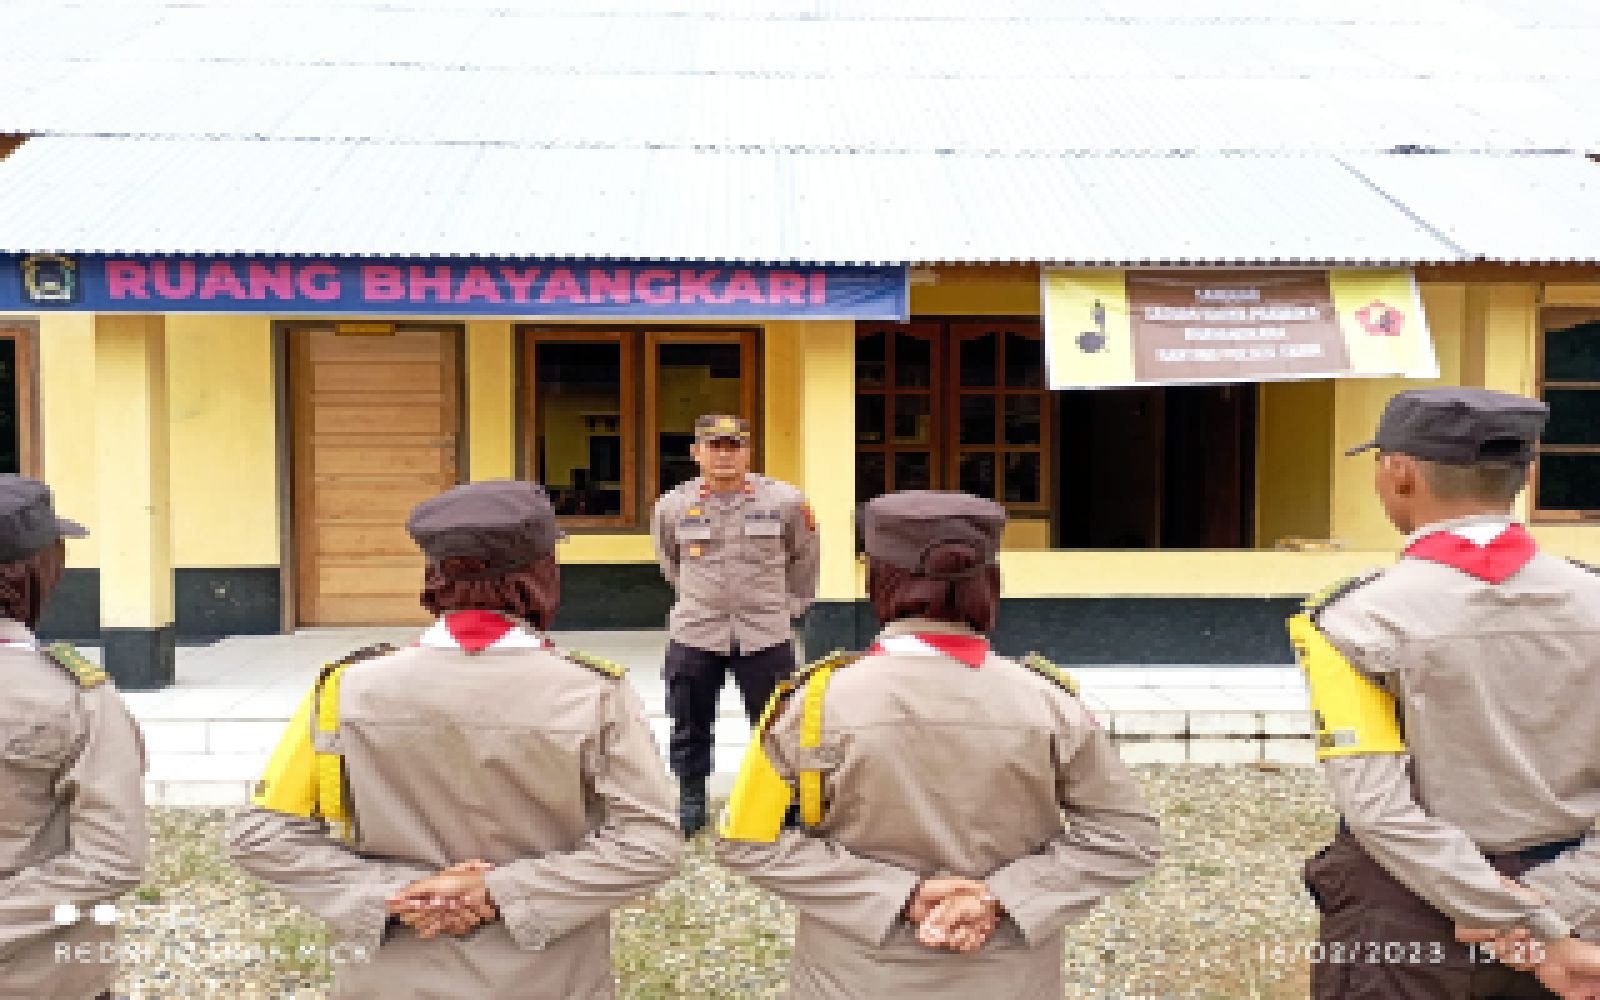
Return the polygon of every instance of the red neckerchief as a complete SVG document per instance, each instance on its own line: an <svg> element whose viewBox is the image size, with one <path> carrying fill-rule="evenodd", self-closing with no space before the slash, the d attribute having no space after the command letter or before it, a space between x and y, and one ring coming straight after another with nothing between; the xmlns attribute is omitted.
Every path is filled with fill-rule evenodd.
<svg viewBox="0 0 1600 1000"><path fill-rule="evenodd" d="M1448 529L1431 533L1415 541L1405 549L1405 556L1441 563L1493 584L1499 584L1523 568L1537 553L1536 543L1530 533L1520 524L1512 523L1490 542L1481 545Z"/></svg>
<svg viewBox="0 0 1600 1000"><path fill-rule="evenodd" d="M548 648L548 642L542 637L527 632L517 622L497 612L482 610L464 610L446 613L419 641L418 645L450 647L455 645L469 653L477 653L494 646L503 644L529 648Z"/></svg>
<svg viewBox="0 0 1600 1000"><path fill-rule="evenodd" d="M990 648L987 640L980 636L937 633L914 633L886 636L871 647L868 654L915 655L942 655L960 662L973 669L980 668L986 660Z"/></svg>

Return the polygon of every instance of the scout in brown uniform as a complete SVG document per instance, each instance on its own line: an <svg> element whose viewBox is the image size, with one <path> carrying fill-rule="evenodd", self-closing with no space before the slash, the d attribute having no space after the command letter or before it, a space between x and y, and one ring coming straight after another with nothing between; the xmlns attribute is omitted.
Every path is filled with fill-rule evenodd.
<svg viewBox="0 0 1600 1000"><path fill-rule="evenodd" d="M609 953L609 911L667 880L682 853L672 814L672 789L637 697L622 668L585 655L553 649L545 634L559 601L555 517L543 490L531 483L487 482L458 487L417 506L406 527L429 558L422 604L441 616L413 647L325 670L276 752L253 803L229 831L235 862L330 924L338 940L335 998L519 998L604 1000L614 995Z"/></svg>
<svg viewBox="0 0 1600 1000"><path fill-rule="evenodd" d="M117 971L114 901L141 880L147 849L143 788L144 752L138 728L107 676L65 643L42 650L31 631L62 574L65 556L63 538L85 536L82 527L54 516L50 491L43 483L14 475L0 477L0 997L9 1000L81 1000L108 992Z"/></svg>
<svg viewBox="0 0 1600 1000"><path fill-rule="evenodd" d="M1570 936L1600 933L1600 842L1593 831L1600 804L1600 574L1542 552L1509 511L1525 477L1547 409L1537 401L1481 389L1437 388L1400 393L1387 405L1374 442L1350 452L1377 449L1376 490L1392 522L1409 536L1397 565L1336 587L1291 621L1291 635L1308 678L1320 731L1318 752L1343 821L1337 839L1306 865L1306 881L1322 912L1321 945L1312 976L1317 1000L1385 1000L1550 997L1533 975L1490 960L1488 948L1455 941L1520 930L1545 943L1539 978L1576 997L1598 951Z"/></svg>
<svg viewBox="0 0 1600 1000"><path fill-rule="evenodd" d="M733 416L712 415L698 418L693 453L702 475L663 495L655 505L652 530L658 562L678 595L669 619L669 644L665 661L666 703L672 722L669 758L680 785L680 825L685 836L691 836L706 823L706 778L711 772L717 702L727 674L732 672L752 726L779 682L793 673L792 620L806 609L815 594L819 569L819 543L811 511L797 487L749 472L751 456L748 422Z"/></svg>
<svg viewBox="0 0 1600 1000"><path fill-rule="evenodd" d="M992 653L985 635L998 609L999 573L996 556L1005 510L991 501L958 493L908 492L878 497L864 513L869 595L884 628L866 655L835 655L813 665L775 698L745 760L719 831L717 857L724 865L778 894L799 911L790 995L798 1000L858 1000L869 997L1058 999L1063 995L1063 928L1087 915L1104 896L1137 880L1155 865L1159 848L1157 821L1144 804L1134 780L1064 674L1035 656L1021 663ZM783 828L785 815L796 798L803 828Z"/></svg>

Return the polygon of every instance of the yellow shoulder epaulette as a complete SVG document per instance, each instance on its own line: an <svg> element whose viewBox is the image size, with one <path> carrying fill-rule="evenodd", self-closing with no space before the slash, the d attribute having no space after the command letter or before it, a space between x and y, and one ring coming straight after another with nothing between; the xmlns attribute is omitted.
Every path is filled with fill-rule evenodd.
<svg viewBox="0 0 1600 1000"><path fill-rule="evenodd" d="M627 676L628 669L623 665L601 657L575 650L567 650L559 654L569 661L589 669L615 680L619 680Z"/></svg>
<svg viewBox="0 0 1600 1000"><path fill-rule="evenodd" d="M1317 735L1316 755L1318 760L1347 756L1406 753L1398 709L1394 696L1355 667L1313 621L1314 611L1304 611L1288 619L1289 639L1307 683Z"/></svg>
<svg viewBox="0 0 1600 1000"><path fill-rule="evenodd" d="M44 650L47 656L70 673L82 688L91 688L101 685L109 679L109 675L101 668L90 661L70 643L60 642L49 646Z"/></svg>
<svg viewBox="0 0 1600 1000"><path fill-rule="evenodd" d="M848 665L860 659L863 654L838 650L834 650L826 655L805 665L797 670L794 676L794 686L798 687L819 670L830 670Z"/></svg>
<svg viewBox="0 0 1600 1000"><path fill-rule="evenodd" d="M1024 667L1044 677L1074 696L1079 695L1079 685L1076 679L1067 672L1037 652L1029 652L1021 661Z"/></svg>
<svg viewBox="0 0 1600 1000"><path fill-rule="evenodd" d="M1344 578L1310 595L1302 602L1301 609L1316 619L1324 611L1337 601L1355 590L1377 579L1384 572L1380 569Z"/></svg>
<svg viewBox="0 0 1600 1000"><path fill-rule="evenodd" d="M1576 559L1569 558L1568 561L1575 566L1592 574L1600 575L1600 566L1593 565Z"/></svg>
<svg viewBox="0 0 1600 1000"><path fill-rule="evenodd" d="M799 746L803 749L820 747L826 685L833 671L862 659L862 654L836 650L798 670L792 678L779 683L754 730L719 825L719 835L725 839L769 843L776 840L797 790L781 777L767 755L762 740L782 704L793 692L804 689ZM808 826L816 826L823 818L822 774L816 769L799 769L797 779L801 820Z"/></svg>
<svg viewBox="0 0 1600 1000"><path fill-rule="evenodd" d="M398 652L398 648L386 642L380 642L359 648L334 661L328 667L339 667L382 657Z"/></svg>

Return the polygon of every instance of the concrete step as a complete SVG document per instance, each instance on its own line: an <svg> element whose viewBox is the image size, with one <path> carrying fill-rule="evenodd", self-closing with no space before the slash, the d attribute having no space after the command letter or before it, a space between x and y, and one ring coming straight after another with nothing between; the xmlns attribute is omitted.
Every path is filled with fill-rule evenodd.
<svg viewBox="0 0 1600 1000"><path fill-rule="evenodd" d="M231 806L245 803L285 723L274 720L181 721L153 720L146 725L147 746L151 749L146 791L151 804L178 806ZM1287 712L1271 719L1272 713L1177 713L1166 719L1155 713L1123 713L1100 718L1129 764L1253 764L1301 765L1314 763L1314 742L1308 729L1269 725L1294 721ZM748 744L748 733L738 720L725 720L714 748L713 792L725 795ZM669 720L657 716L648 720L665 757Z"/></svg>

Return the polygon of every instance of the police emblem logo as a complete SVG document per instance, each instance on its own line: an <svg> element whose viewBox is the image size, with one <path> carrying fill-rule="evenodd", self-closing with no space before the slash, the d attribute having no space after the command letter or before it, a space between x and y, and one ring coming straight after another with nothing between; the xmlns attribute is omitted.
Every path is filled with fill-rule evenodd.
<svg viewBox="0 0 1600 1000"><path fill-rule="evenodd" d="M76 261L69 257L57 254L36 254L25 257L21 263L23 293L29 302L40 305L62 305L73 304L78 300L79 280Z"/></svg>

